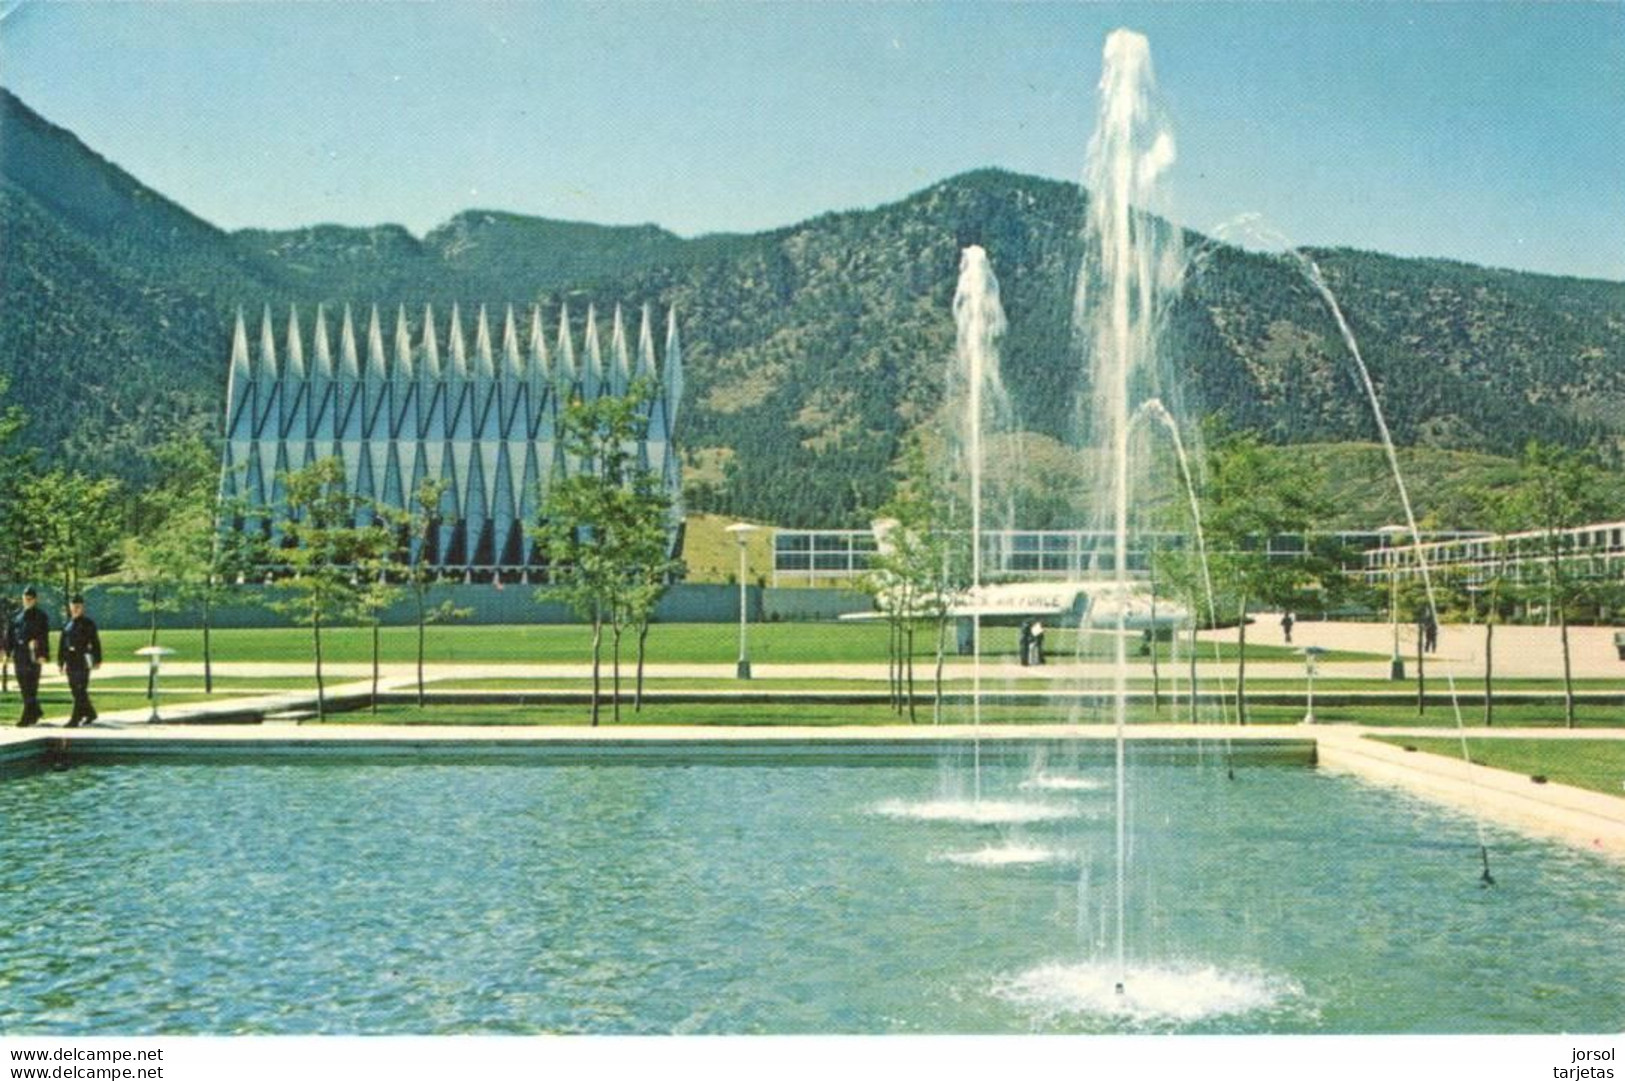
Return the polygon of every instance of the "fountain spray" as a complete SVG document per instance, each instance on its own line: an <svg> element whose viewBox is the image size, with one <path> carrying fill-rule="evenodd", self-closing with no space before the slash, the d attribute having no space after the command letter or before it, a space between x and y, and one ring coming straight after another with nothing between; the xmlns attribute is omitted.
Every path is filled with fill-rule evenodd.
<svg viewBox="0 0 1625 1081"><path fill-rule="evenodd" d="M1100 452L1095 492L1104 494L1110 510L1114 593L1120 600L1115 639L1112 695L1115 721L1117 990L1122 992L1126 970L1127 809L1124 734L1127 705L1126 607L1129 500L1129 437L1132 392L1154 381L1156 337L1166 306L1182 280L1183 262L1177 234L1148 211L1160 179L1176 158L1173 138L1152 104L1154 81L1148 41L1143 35L1121 28L1108 35L1104 49L1098 123L1089 147L1084 182L1089 194L1084 260L1075 295L1074 329L1090 359L1090 380L1094 401L1090 436Z"/></svg>
<svg viewBox="0 0 1625 1081"><path fill-rule="evenodd" d="M984 432L990 412L1001 416L1009 410L1000 372L997 342L1007 328L998 285L984 248L972 244L962 252L960 275L953 303L958 338L953 367L949 370L949 404L963 395L960 441L970 482L971 542L971 597L979 599L982 582L982 496L984 463ZM980 801L979 729L981 716L981 614L972 610L972 661L973 783L975 800Z"/></svg>

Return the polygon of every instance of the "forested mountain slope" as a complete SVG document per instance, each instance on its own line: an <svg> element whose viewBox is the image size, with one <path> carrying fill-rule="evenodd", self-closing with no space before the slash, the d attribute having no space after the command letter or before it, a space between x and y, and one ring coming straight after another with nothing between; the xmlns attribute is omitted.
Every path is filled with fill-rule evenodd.
<svg viewBox="0 0 1625 1081"><path fill-rule="evenodd" d="M240 307L254 321L265 304L285 320L287 304L405 308L415 322L423 308L543 304L551 321L565 302L578 322L590 304L677 307L688 372L682 432L691 506L800 526L858 525L889 493L892 465L911 430L934 423L954 334L951 306L961 248L978 243L989 251L1010 320L1002 365L1022 427L1064 441L1082 388L1069 322L1084 195L1074 185L991 170L957 176L885 207L830 214L768 233L683 239L654 226L613 227L469 210L420 239L395 225L224 233L170 202L0 90L0 370L13 376L11 396L31 414L30 439L52 459L141 482L149 448L175 430L219 428L232 320ZM1342 250L1313 252L1358 334L1402 444L1511 453L1531 437L1590 447L1617 462L1625 442L1625 286ZM1166 335L1190 416L1212 416L1278 443L1368 441L1376 434L1335 325L1294 260L1227 247L1190 235L1191 273Z"/></svg>

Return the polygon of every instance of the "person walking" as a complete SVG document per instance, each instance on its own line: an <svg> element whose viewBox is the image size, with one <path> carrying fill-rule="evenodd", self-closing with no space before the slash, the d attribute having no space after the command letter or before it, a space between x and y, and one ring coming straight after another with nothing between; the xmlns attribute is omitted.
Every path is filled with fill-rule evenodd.
<svg viewBox="0 0 1625 1081"><path fill-rule="evenodd" d="M91 671L100 667L103 654L97 624L85 612L85 601L82 595L76 594L70 599L69 620L62 629L58 651L58 668L66 677L73 696L73 712L67 724L69 728L88 724L96 720L98 715L89 697L88 688Z"/></svg>
<svg viewBox="0 0 1625 1081"><path fill-rule="evenodd" d="M1023 620L1020 625L1018 639L1018 659L1021 666L1029 666L1031 662L1032 620Z"/></svg>
<svg viewBox="0 0 1625 1081"><path fill-rule="evenodd" d="M7 623L6 644L17 678L23 702L23 709L17 727L27 727L36 723L44 716L37 695L43 664L49 660L49 618L39 606L37 590L31 584L22 590L22 606Z"/></svg>
<svg viewBox="0 0 1625 1081"><path fill-rule="evenodd" d="M1292 641L1292 632L1295 621L1295 617L1291 611L1287 611L1282 615L1281 624L1285 644L1291 645Z"/></svg>
<svg viewBox="0 0 1625 1081"><path fill-rule="evenodd" d="M1045 628L1040 621L1034 621L1031 630L1031 664L1035 666L1045 665L1044 640Z"/></svg>

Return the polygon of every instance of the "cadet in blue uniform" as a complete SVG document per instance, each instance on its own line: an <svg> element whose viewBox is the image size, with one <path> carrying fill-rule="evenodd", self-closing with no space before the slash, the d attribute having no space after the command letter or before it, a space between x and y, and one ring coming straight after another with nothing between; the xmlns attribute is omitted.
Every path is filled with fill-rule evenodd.
<svg viewBox="0 0 1625 1081"><path fill-rule="evenodd" d="M14 614L7 627L6 642L18 680L23 702L23 711L17 726L24 727L35 724L43 715L38 698L38 688L43 664L49 660L49 621L44 611L38 607L36 588L28 585L22 592L22 608Z"/></svg>
<svg viewBox="0 0 1625 1081"><path fill-rule="evenodd" d="M96 623L85 612L84 596L75 594L70 600L70 618L61 633L58 654L58 670L65 674L73 695L74 705L67 727L77 727L95 721L98 715L87 693L91 669L99 668L102 658L102 648Z"/></svg>

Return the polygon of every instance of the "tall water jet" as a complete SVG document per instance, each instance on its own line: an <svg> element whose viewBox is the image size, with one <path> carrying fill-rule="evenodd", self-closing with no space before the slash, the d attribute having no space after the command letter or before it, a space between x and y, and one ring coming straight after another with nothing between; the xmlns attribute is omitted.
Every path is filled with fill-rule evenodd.
<svg viewBox="0 0 1625 1081"><path fill-rule="evenodd" d="M1002 382L997 342L1008 327L1000 300L999 286L983 247L972 245L962 251L960 274L953 303L957 334L956 349L948 375L947 399L964 471L969 476L969 506L971 521L971 597L978 597L982 584L982 525L985 433L991 421L1008 415L1008 402ZM979 726L981 715L981 615L972 611L972 697L974 797L980 800Z"/></svg>
<svg viewBox="0 0 1625 1081"><path fill-rule="evenodd" d="M1089 194L1084 257L1075 295L1074 329L1084 353L1093 401L1088 438L1097 449L1093 493L1109 509L1114 594L1126 597L1130 484L1129 431L1133 396L1155 394L1158 384L1156 342L1169 302L1177 293L1184 273L1179 233L1151 212L1160 180L1175 160L1174 140L1153 102L1154 80L1148 41L1143 35L1121 28L1108 35L1104 50L1097 128L1089 146L1084 182ZM1124 739L1127 705L1126 604L1120 604L1115 638L1112 695L1115 728L1117 989L1121 993L1126 972L1127 808Z"/></svg>

